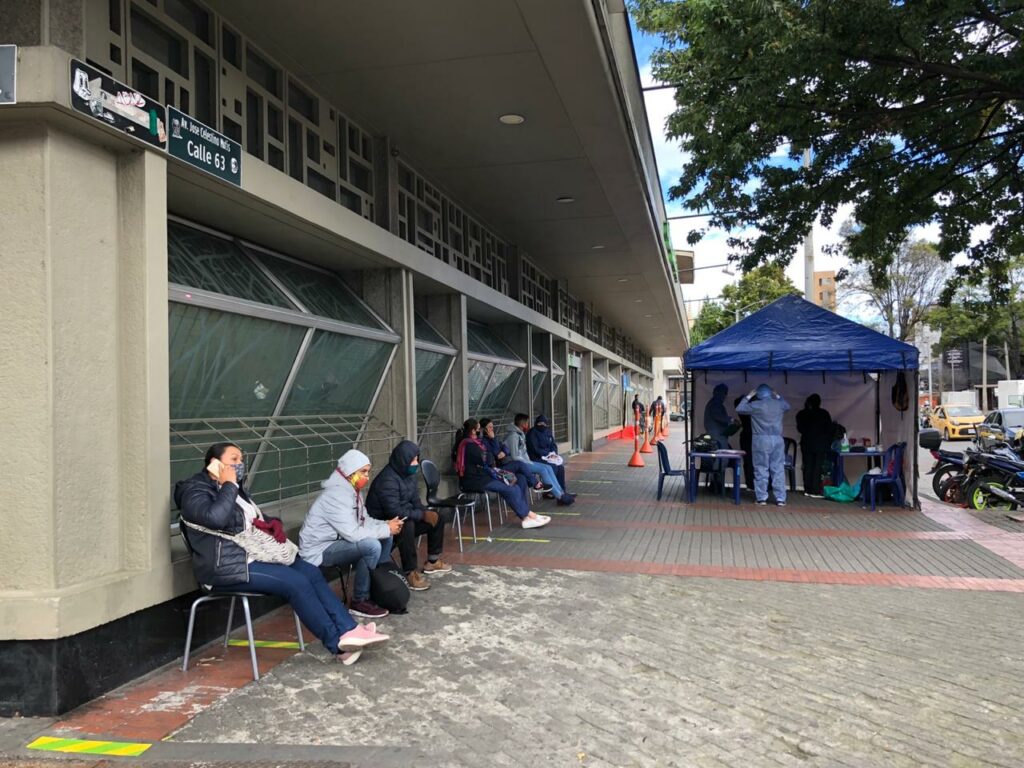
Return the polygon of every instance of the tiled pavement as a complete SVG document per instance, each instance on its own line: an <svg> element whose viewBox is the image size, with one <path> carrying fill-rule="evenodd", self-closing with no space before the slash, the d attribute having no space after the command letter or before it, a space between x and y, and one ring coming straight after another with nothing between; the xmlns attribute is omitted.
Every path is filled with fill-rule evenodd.
<svg viewBox="0 0 1024 768"><path fill-rule="evenodd" d="M1024 534L947 507L878 512L796 498L783 510L702 498L693 506L679 503L679 480L669 480L669 498L655 503L656 461L643 470L626 470L627 445L616 443L572 461L569 481L581 495L575 507L542 509L560 513L548 528L525 532L509 524L467 548L456 571L414 598L411 614L385 620L394 642L350 668L331 663L325 653L259 649L263 681L252 684L245 648L203 649L188 673L168 668L81 709L46 729L46 734L156 742L141 761L215 764L272 757L280 764L347 761L355 765L606 765L755 766L1024 765L1021 719L1024 641ZM257 625L261 639L288 639L294 635L289 612L279 611Z"/></svg>

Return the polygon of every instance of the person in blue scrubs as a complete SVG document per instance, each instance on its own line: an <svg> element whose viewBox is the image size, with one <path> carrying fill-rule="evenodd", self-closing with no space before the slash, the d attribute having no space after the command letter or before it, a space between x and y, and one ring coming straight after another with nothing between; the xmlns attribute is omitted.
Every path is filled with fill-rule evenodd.
<svg viewBox="0 0 1024 768"><path fill-rule="evenodd" d="M785 446L782 431L783 416L791 406L767 384L762 384L749 393L735 409L738 414L750 416L752 428L752 446L754 469L755 498L758 505L767 505L769 477L777 506L785 506L786 498L785 471Z"/></svg>

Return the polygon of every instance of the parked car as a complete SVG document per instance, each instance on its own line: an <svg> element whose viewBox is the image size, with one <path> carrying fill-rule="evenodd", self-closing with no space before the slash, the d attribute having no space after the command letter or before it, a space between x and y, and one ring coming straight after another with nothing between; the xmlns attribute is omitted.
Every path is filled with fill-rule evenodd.
<svg viewBox="0 0 1024 768"><path fill-rule="evenodd" d="M1006 440L1013 439L1020 430L1024 428L1024 407L998 409L989 413L977 428L979 437L994 440Z"/></svg>
<svg viewBox="0 0 1024 768"><path fill-rule="evenodd" d="M681 413L677 412L670 412L669 417L669 421L685 421L685 415Z"/></svg>
<svg viewBox="0 0 1024 768"><path fill-rule="evenodd" d="M971 439L975 436L977 426L984 420L984 415L976 407L968 405L940 405L933 411L931 419L931 426L941 431L944 440L963 438Z"/></svg>

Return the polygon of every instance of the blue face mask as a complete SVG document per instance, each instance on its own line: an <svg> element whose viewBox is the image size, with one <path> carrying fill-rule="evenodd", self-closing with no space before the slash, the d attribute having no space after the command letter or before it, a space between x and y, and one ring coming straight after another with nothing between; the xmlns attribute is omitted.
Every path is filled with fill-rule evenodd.
<svg viewBox="0 0 1024 768"><path fill-rule="evenodd" d="M244 463L241 463L233 465L234 470L235 470L238 483L241 484L246 476L247 472L247 468Z"/></svg>
<svg viewBox="0 0 1024 768"><path fill-rule="evenodd" d="M407 475L414 475L418 473L419 469L419 464L415 465L411 465L406 468Z"/></svg>

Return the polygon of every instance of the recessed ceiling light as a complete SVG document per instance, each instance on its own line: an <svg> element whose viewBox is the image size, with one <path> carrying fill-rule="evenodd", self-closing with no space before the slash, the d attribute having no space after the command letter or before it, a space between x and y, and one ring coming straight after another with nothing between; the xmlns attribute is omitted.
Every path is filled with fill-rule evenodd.
<svg viewBox="0 0 1024 768"><path fill-rule="evenodd" d="M511 113L501 115L498 119L501 123L507 125L519 125L525 122L525 118L523 115Z"/></svg>
<svg viewBox="0 0 1024 768"><path fill-rule="evenodd" d="M645 299L639 298L634 300L635 303L642 303L644 300Z"/></svg>
<svg viewBox="0 0 1024 768"><path fill-rule="evenodd" d="M650 318L654 316L653 314L649 313L644 315L645 318Z"/></svg>
<svg viewBox="0 0 1024 768"><path fill-rule="evenodd" d="M592 251L593 250L601 250L605 248L605 246L600 244L591 246Z"/></svg>
<svg viewBox="0 0 1024 768"><path fill-rule="evenodd" d="M556 198L556 202L562 204L567 204L575 202L575 198L571 196L560 196Z"/></svg>
<svg viewBox="0 0 1024 768"><path fill-rule="evenodd" d="M629 281L629 277L621 277L623 278L618 278L617 281L619 283L625 283Z"/></svg>

